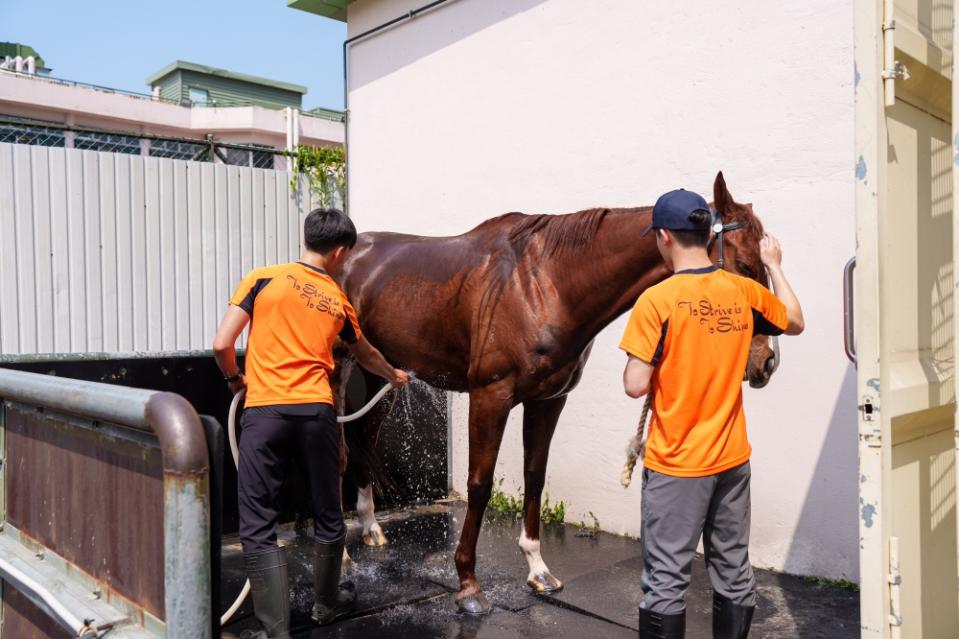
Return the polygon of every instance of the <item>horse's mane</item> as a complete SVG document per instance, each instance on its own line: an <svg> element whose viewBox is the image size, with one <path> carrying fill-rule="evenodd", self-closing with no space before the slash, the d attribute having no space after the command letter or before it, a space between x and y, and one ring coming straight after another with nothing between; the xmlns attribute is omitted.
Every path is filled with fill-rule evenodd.
<svg viewBox="0 0 959 639"><path fill-rule="evenodd" d="M505 238L515 257L525 255L533 239L539 239L543 258L587 246L592 242L599 226L609 211L605 208L595 208L568 214L555 215L543 214L525 214L516 212L508 213L481 223L473 231L505 231ZM495 227L506 227L501 229Z"/></svg>
<svg viewBox="0 0 959 639"><path fill-rule="evenodd" d="M598 208L560 215L508 213L481 223L470 234L490 235L495 248L491 252L484 289L480 301L474 329L482 332L482 348L486 347L492 335L492 317L509 281L521 259L529 253L531 246L539 246L540 252L537 258L544 259L565 254L575 249L587 247L594 239L598 228L610 210L603 208Z"/></svg>

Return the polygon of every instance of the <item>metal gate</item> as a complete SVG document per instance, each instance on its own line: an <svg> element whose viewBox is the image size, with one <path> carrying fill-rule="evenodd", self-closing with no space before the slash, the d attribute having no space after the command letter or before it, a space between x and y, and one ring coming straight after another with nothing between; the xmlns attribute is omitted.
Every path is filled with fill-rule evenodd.
<svg viewBox="0 0 959 639"><path fill-rule="evenodd" d="M211 584L209 455L206 436L195 410L179 395L76 380L0 368L0 593L2 616L0 635L5 638L34 637L211 637L214 625Z"/></svg>
<svg viewBox="0 0 959 639"><path fill-rule="evenodd" d="M857 256L847 269L855 268L854 281L855 339L852 355L858 352L861 620L863 637L954 638L959 636L959 558L957 554L955 374L954 363L956 275L954 271L954 180L952 106L955 102L952 56L955 41L953 0L869 0L855 3Z"/></svg>

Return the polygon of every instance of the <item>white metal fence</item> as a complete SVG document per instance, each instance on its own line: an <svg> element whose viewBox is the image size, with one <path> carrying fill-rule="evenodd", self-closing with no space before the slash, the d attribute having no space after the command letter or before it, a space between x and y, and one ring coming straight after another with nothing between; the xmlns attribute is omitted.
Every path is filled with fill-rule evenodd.
<svg viewBox="0 0 959 639"><path fill-rule="evenodd" d="M303 218L316 203L306 188L291 189L287 172L112 153L0 143L0 354L157 351L208 348L225 305L239 279L253 266L295 260L299 253Z"/></svg>

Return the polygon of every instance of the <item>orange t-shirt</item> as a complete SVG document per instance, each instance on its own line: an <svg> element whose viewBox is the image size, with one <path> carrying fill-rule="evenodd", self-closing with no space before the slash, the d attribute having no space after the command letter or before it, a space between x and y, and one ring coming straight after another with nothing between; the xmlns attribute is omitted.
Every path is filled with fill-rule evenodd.
<svg viewBox="0 0 959 639"><path fill-rule="evenodd" d="M742 382L753 334L779 335L788 327L787 311L782 302L760 283L713 267L678 272L663 282L646 290L637 301L631 313L620 348L655 367L652 379L653 404L644 465L654 471L678 477L698 477L716 474L746 462L751 455L742 403Z"/></svg>
<svg viewBox="0 0 959 639"><path fill-rule="evenodd" d="M252 269L244 278L229 302L247 312L252 317L246 354L247 393L245 403L246 407L281 404L334 403L329 378L335 365L331 349L337 336L352 344L362 337L354 309L344 293L324 270L299 262Z"/></svg>

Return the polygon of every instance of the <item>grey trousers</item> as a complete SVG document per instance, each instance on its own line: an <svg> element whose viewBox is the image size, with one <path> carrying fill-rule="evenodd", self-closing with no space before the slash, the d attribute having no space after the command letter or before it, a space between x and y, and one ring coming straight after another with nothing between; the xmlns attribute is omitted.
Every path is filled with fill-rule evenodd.
<svg viewBox="0 0 959 639"><path fill-rule="evenodd" d="M641 582L645 596L641 607L660 614L678 614L685 610L685 595L690 582L691 566L700 536L703 540L706 565L714 591L740 606L754 606L756 601L754 576L748 557L750 522L750 464L746 463L716 475L694 478L675 477L644 469L643 473L641 534L644 565Z"/></svg>

